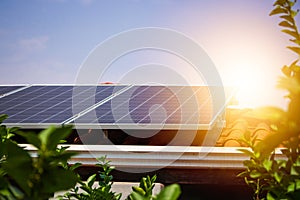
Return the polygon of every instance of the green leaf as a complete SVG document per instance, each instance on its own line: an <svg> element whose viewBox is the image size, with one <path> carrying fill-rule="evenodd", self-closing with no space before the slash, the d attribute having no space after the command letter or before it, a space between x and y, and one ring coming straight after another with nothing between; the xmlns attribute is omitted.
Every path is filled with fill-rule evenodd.
<svg viewBox="0 0 300 200"><path fill-rule="evenodd" d="M143 196L136 192L132 192L130 195L131 199L134 200L149 200L149 199Z"/></svg>
<svg viewBox="0 0 300 200"><path fill-rule="evenodd" d="M9 189L15 198L16 197L18 199L23 199L25 195L24 194L20 189L14 186L9 184L9 186L8 184Z"/></svg>
<svg viewBox="0 0 300 200"><path fill-rule="evenodd" d="M286 1L287 0L279 0L275 1L276 2L272 5L275 6L284 6L284 5Z"/></svg>
<svg viewBox="0 0 300 200"><path fill-rule="evenodd" d="M146 193L143 188L134 186L132 188L133 191L143 196L146 194Z"/></svg>
<svg viewBox="0 0 300 200"><path fill-rule="evenodd" d="M87 183L88 187L92 187L92 186L94 183L96 179L97 174L95 174L91 175L87 180Z"/></svg>
<svg viewBox="0 0 300 200"><path fill-rule="evenodd" d="M290 41L298 45L300 45L300 40L298 39L290 39Z"/></svg>
<svg viewBox="0 0 300 200"><path fill-rule="evenodd" d="M151 182L154 183L155 183L155 182L157 178L157 176L155 175L151 178Z"/></svg>
<svg viewBox="0 0 300 200"><path fill-rule="evenodd" d="M70 166L70 170L73 171L82 165L81 163L76 163Z"/></svg>
<svg viewBox="0 0 300 200"><path fill-rule="evenodd" d="M297 32L291 30L285 29L284 29L281 31L291 36L296 39L300 38L299 37L299 34L298 36Z"/></svg>
<svg viewBox="0 0 300 200"><path fill-rule="evenodd" d="M299 55L300 55L300 48L298 47L294 47L288 46L287 48L291 50Z"/></svg>
<svg viewBox="0 0 300 200"><path fill-rule="evenodd" d="M18 131L20 132L17 132L17 135L19 135L25 138L29 144L31 144L37 148L40 149L41 143L41 141L39 137L35 133L29 132L26 133L22 132Z"/></svg>
<svg viewBox="0 0 300 200"><path fill-rule="evenodd" d="M12 128L8 128L8 132L13 133L14 133L19 130L19 127L10 127Z"/></svg>
<svg viewBox="0 0 300 200"><path fill-rule="evenodd" d="M294 29L294 26L290 23L287 21L282 21L279 23L279 27L280 26L288 28Z"/></svg>
<svg viewBox="0 0 300 200"><path fill-rule="evenodd" d="M268 192L266 198L268 200L276 200L276 198L274 198L270 192Z"/></svg>
<svg viewBox="0 0 300 200"><path fill-rule="evenodd" d="M261 172L257 171L258 170L255 170L251 171L249 175L250 175L251 178L256 179L262 176Z"/></svg>
<svg viewBox="0 0 300 200"><path fill-rule="evenodd" d="M59 168L54 168L47 171L45 171L42 177L42 182L41 184L43 192L50 193L56 192L58 191L67 190L73 187L74 187L78 180L78 176L73 172L72 171Z"/></svg>
<svg viewBox="0 0 300 200"><path fill-rule="evenodd" d="M244 171L240 173L236 176L239 177L243 178L247 176L248 176L249 172L248 171Z"/></svg>
<svg viewBox="0 0 300 200"><path fill-rule="evenodd" d="M293 7L295 4L297 0L296 1L294 0L288 0L288 3L290 7Z"/></svg>
<svg viewBox="0 0 300 200"><path fill-rule="evenodd" d="M29 179L33 172L32 161L31 157L30 156L27 151L20 147L16 144L10 141L7 141L7 158L5 163L3 163L3 167L9 176L13 178L13 179L22 189L28 196L30 193L30 187L28 184Z"/></svg>
<svg viewBox="0 0 300 200"><path fill-rule="evenodd" d="M292 77L280 77L278 81L277 87L283 89L288 90L291 94L296 95L298 95L300 92L300 84L298 80L296 79L298 78Z"/></svg>
<svg viewBox="0 0 300 200"><path fill-rule="evenodd" d="M299 190L300 188L300 179L297 179L295 180L296 190Z"/></svg>
<svg viewBox="0 0 300 200"><path fill-rule="evenodd" d="M53 126L52 126L47 129L42 131L39 135L41 142L44 147L45 148L49 150L55 150L60 141L64 139L71 133L72 129L72 127L71 126L67 126L59 128L57 128Z"/></svg>
<svg viewBox="0 0 300 200"><path fill-rule="evenodd" d="M245 155L249 155L248 156L253 158L254 157L255 157L254 153L251 151L247 149L239 149L237 150L245 154Z"/></svg>
<svg viewBox="0 0 300 200"><path fill-rule="evenodd" d="M282 175L280 173L276 172L275 171L274 176L275 180L279 183L280 183L282 179Z"/></svg>
<svg viewBox="0 0 300 200"><path fill-rule="evenodd" d="M296 166L300 166L300 156L298 154L298 158L297 158L295 163L293 164Z"/></svg>
<svg viewBox="0 0 300 200"><path fill-rule="evenodd" d="M0 124L3 123L4 120L8 118L8 115L4 114L1 114L0 117Z"/></svg>
<svg viewBox="0 0 300 200"><path fill-rule="evenodd" d="M269 15L272 16L272 15L283 14L287 14L288 12L286 9L279 6L276 6L275 9L272 10Z"/></svg>
<svg viewBox="0 0 300 200"><path fill-rule="evenodd" d="M272 168L272 164L274 163L270 160L264 160L263 163L264 168L268 171L270 171Z"/></svg>
<svg viewBox="0 0 300 200"><path fill-rule="evenodd" d="M291 76L292 72L292 70L290 69L291 68L285 65L281 70L283 73L285 75L289 77Z"/></svg>
<svg viewBox="0 0 300 200"><path fill-rule="evenodd" d="M297 73L300 72L300 67L297 63L300 61L298 59L296 60L291 64L290 63L290 68L293 72Z"/></svg>
<svg viewBox="0 0 300 200"><path fill-rule="evenodd" d="M293 24L294 23L294 19L292 17L288 15L282 15L284 16L280 16L280 18L284 19L289 22Z"/></svg>
<svg viewBox="0 0 300 200"><path fill-rule="evenodd" d="M41 144L46 147L47 143L48 143L48 139L52 133L53 132L54 132L56 128L54 126L50 126L50 127L40 132L38 136L41 141Z"/></svg>
<svg viewBox="0 0 300 200"><path fill-rule="evenodd" d="M295 183L293 182L291 183L290 183L287 189L287 192L291 193L295 191L296 187Z"/></svg>
<svg viewBox="0 0 300 200"><path fill-rule="evenodd" d="M291 10L291 15L294 19L295 18L299 11L300 10L294 11L296 10Z"/></svg>
<svg viewBox="0 0 300 200"><path fill-rule="evenodd" d="M170 185L164 188L157 196L157 200L177 200L179 197L181 193L181 190L179 185L177 184L173 184L171 185Z"/></svg>
<svg viewBox="0 0 300 200"><path fill-rule="evenodd" d="M248 168L254 168L258 165L257 164L252 158L251 160L247 160L243 161L244 166L246 166Z"/></svg>
<svg viewBox="0 0 300 200"><path fill-rule="evenodd" d="M292 175L299 176L300 175L299 170L300 172L300 167L294 166L293 167L292 165L290 174Z"/></svg>

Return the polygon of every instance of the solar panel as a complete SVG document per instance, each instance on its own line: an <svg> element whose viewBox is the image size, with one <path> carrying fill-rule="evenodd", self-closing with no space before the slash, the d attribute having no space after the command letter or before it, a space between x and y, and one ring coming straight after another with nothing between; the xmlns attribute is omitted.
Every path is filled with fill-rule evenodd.
<svg viewBox="0 0 300 200"><path fill-rule="evenodd" d="M0 86L0 97L5 95L9 93L19 89L23 87L24 86Z"/></svg>
<svg viewBox="0 0 300 200"><path fill-rule="evenodd" d="M225 102L218 104L216 100L216 94L224 93L224 88L220 87L194 86L162 86L114 85L88 86L37 86L24 87L20 86L4 87L0 87L0 91L7 94L0 98L0 113L8 114L9 118L4 123L8 125L13 125L25 128L45 128L51 124L57 125L66 124L76 124L76 128L89 129L135 129L142 130L146 129L171 130L180 129L197 130L201 129L208 130L213 126L217 118L225 110ZM228 96L232 96L231 92Z"/></svg>
<svg viewBox="0 0 300 200"><path fill-rule="evenodd" d="M184 86L134 86L123 93L100 105L89 112L75 119L72 123L76 123L76 127L89 127L111 129L196 129L208 129L212 126L217 115L221 112L222 108L218 105L214 103L212 95L220 91L220 87L192 86L194 87ZM222 104L223 108L226 105Z"/></svg>
<svg viewBox="0 0 300 200"><path fill-rule="evenodd" d="M123 88L125 86L100 86L96 87L92 86L80 86L80 92L73 94L74 86L33 86L26 89L4 97L0 99L0 113L4 113L9 115L9 118L4 123L25 124L61 124L73 116L90 107L94 104L110 96L114 92ZM77 113L72 108L73 103L72 101L75 96L80 96L79 100L80 104L76 108Z"/></svg>

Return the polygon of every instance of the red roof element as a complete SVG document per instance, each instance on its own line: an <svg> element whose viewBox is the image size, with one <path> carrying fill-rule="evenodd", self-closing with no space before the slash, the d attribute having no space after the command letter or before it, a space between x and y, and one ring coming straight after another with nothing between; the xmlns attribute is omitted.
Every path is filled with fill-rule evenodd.
<svg viewBox="0 0 300 200"><path fill-rule="evenodd" d="M100 84L115 84L112 82L103 82Z"/></svg>

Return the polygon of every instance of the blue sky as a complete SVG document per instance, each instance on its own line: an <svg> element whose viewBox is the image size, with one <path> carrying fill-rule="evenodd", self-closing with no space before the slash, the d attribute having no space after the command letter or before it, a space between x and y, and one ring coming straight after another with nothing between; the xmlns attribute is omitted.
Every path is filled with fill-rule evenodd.
<svg viewBox="0 0 300 200"><path fill-rule="evenodd" d="M280 32L277 17L269 17L268 14L272 8L272 0L189 0L185 1L175 0L25 0L0 0L0 59L1 75L0 84L55 83L74 83L81 64L89 54L97 45L113 35L133 28L154 27L168 28L182 33L196 41L205 50L215 64L225 85L231 84L243 85L243 90L248 92L248 96L241 94L245 105L258 105L268 103L272 100L271 104L282 105L281 93L274 89L282 65L289 63L296 57L285 48L288 38ZM122 82L117 65L102 81Z"/></svg>

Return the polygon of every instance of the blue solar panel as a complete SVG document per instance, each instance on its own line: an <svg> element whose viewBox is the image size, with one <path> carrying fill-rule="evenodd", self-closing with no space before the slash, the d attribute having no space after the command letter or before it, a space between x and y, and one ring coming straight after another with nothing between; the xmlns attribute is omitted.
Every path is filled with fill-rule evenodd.
<svg viewBox="0 0 300 200"><path fill-rule="evenodd" d="M0 113L4 113L9 115L9 118L4 122L9 123L19 123L23 124L30 123L35 123L39 124L43 123L60 124L71 117L88 108L108 97L113 93L123 88L125 86L100 86L96 87L92 86L82 86L74 93L74 86L33 86L26 89L4 97L0 99ZM73 103L74 97L77 101L78 106Z"/></svg>
<svg viewBox="0 0 300 200"><path fill-rule="evenodd" d="M77 125L84 124L96 124L103 125L106 127L116 128L116 126L130 125L127 127L135 129L138 128L142 129L147 125L166 125L183 124L187 125L196 124L209 124L214 116L212 96L210 92L211 88L198 86L191 87L185 86L134 86L123 93L113 98L82 116L81 116L74 121Z"/></svg>
<svg viewBox="0 0 300 200"><path fill-rule="evenodd" d="M24 86L0 86L0 97L6 94L21 88Z"/></svg>
<svg viewBox="0 0 300 200"><path fill-rule="evenodd" d="M100 86L33 86L21 88L22 86L0 87L0 92L7 93L16 90L8 95L3 95L0 99L0 113L8 114L9 118L4 123L11 124L23 127L33 127L37 126L44 128L51 124L76 124L76 127L81 126L81 128L122 129L178 129L181 125L185 126L196 125L192 127L197 130L197 125L207 125L206 128L209 128L216 118L225 108L224 101L220 106L215 99L225 88L218 87L196 86L138 86L126 85L122 86L106 85Z"/></svg>

